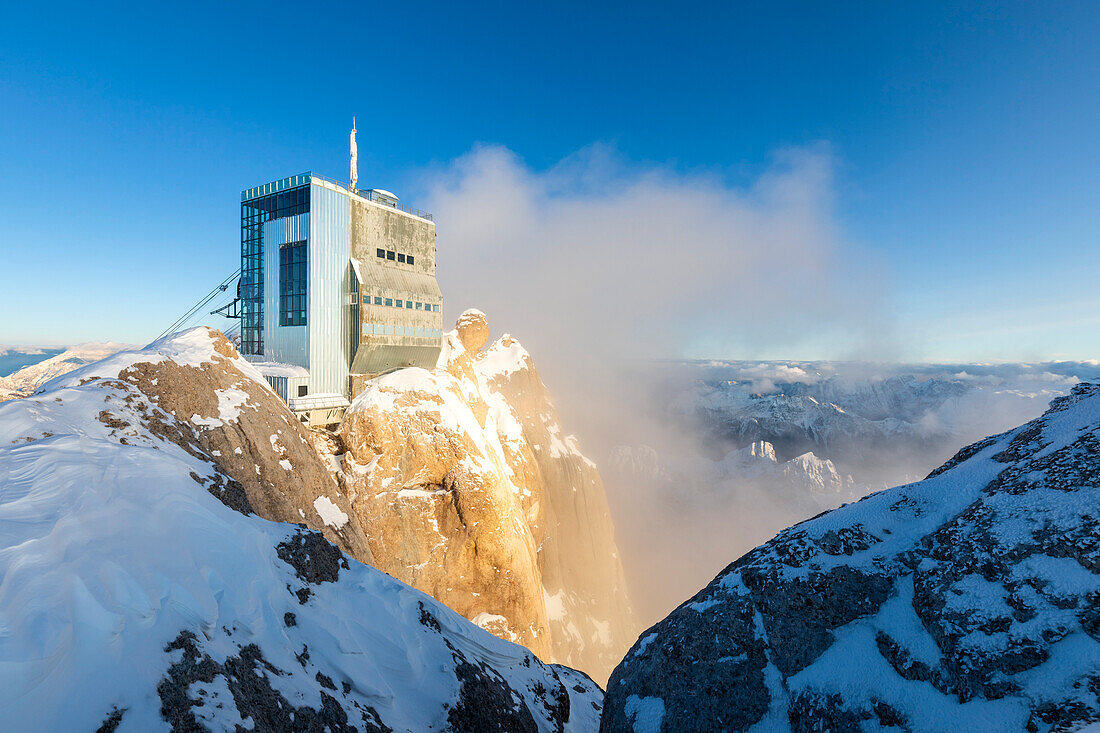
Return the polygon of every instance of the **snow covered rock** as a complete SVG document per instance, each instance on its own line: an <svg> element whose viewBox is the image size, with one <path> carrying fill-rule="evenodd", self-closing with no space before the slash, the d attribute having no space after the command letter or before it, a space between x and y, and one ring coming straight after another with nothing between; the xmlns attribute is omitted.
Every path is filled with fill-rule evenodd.
<svg viewBox="0 0 1100 733"><path fill-rule="evenodd" d="M34 395L0 405L0 713L5 730L155 730L592 731L599 717L600 689L583 674L539 661L531 652L479 629L435 600L337 551L316 529L345 548L364 540L349 518L352 511L305 438L276 397L218 333L196 328L140 350L117 354L45 385ZM285 511L314 529L269 521L253 513L277 515ZM279 470L297 480L276 479Z"/></svg>
<svg viewBox="0 0 1100 733"><path fill-rule="evenodd" d="M403 369L372 380L352 404L339 431L337 476L369 541L375 566L426 592L492 632L533 649L541 658L570 664L604 680L633 637L636 628L615 543L604 490L595 466L580 453L573 438L563 435L556 412L527 352L507 335L480 353L489 332L484 314L473 310L462 313L456 330L448 333L437 370Z"/></svg>
<svg viewBox="0 0 1100 733"><path fill-rule="evenodd" d="M601 731L759 730L876 730L893 726L909 731L1069 731L1100 719L1100 387L1082 383L1035 421L965 448L923 481L883 491L790 528L729 566L705 588L641 636L610 678Z"/></svg>
<svg viewBox="0 0 1100 733"><path fill-rule="evenodd" d="M196 471L193 479L238 511L253 512L273 521L302 523L319 532L360 561L370 562L369 545L356 524L342 525L332 522L333 511L324 514L329 505L346 515L349 505L313 446L306 431L250 363L243 359L219 331L201 327L167 337L143 349L122 351L47 382L38 391L62 402L77 396L82 405L100 403L95 418L111 430L111 436L123 445L166 439L204 462L204 469ZM39 414L28 405L27 415Z"/></svg>

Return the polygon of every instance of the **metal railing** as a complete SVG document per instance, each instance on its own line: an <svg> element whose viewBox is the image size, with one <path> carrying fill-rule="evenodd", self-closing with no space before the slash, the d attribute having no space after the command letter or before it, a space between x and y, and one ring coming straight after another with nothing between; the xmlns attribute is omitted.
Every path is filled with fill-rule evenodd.
<svg viewBox="0 0 1100 733"><path fill-rule="evenodd" d="M352 193L367 200L386 206L397 209L414 216L430 221L435 222L431 213L390 200L376 194L371 190L362 191L357 190ZM312 177L319 179L349 191L352 191L348 184L315 173L311 173Z"/></svg>

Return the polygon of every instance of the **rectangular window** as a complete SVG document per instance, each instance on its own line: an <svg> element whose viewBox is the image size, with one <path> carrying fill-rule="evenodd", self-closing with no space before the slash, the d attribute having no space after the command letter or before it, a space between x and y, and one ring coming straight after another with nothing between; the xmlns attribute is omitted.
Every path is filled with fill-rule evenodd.
<svg viewBox="0 0 1100 733"><path fill-rule="evenodd" d="M304 385L298 385L298 397L302 397L307 396L308 392L308 386Z"/></svg>
<svg viewBox="0 0 1100 733"><path fill-rule="evenodd" d="M390 298L385 298L384 301L385 306L392 306L394 301Z"/></svg>
<svg viewBox="0 0 1100 733"><path fill-rule="evenodd" d="M387 250L386 255L387 260L391 260L391 261L395 259L395 252L393 251L388 251Z"/></svg>
<svg viewBox="0 0 1100 733"><path fill-rule="evenodd" d="M378 248L380 249L376 249L376 255L379 259L380 258L384 259L386 255L386 251L384 249Z"/></svg>
<svg viewBox="0 0 1100 733"><path fill-rule="evenodd" d="M397 257L397 261L400 263L404 263L406 261L406 257L403 253L398 253Z"/></svg>
<svg viewBox="0 0 1100 733"><path fill-rule="evenodd" d="M375 296L373 300L374 300L374 305L382 305L383 303L383 298L379 296Z"/></svg>
<svg viewBox="0 0 1100 733"><path fill-rule="evenodd" d="M421 302L416 302L415 309L418 310L422 310L423 308L423 303Z"/></svg>
<svg viewBox="0 0 1100 733"><path fill-rule="evenodd" d="M297 326L306 325L307 254L305 241L300 241L279 246L279 326Z"/></svg>
<svg viewBox="0 0 1100 733"><path fill-rule="evenodd" d="M440 310L440 306L437 304L433 304L432 307L432 311L438 313Z"/></svg>
<svg viewBox="0 0 1100 733"><path fill-rule="evenodd" d="M411 265L415 264L413 255L408 255L407 258L407 264Z"/></svg>
<svg viewBox="0 0 1100 733"><path fill-rule="evenodd" d="M413 307L413 302L411 301L405 301L405 308L408 309L412 309Z"/></svg>

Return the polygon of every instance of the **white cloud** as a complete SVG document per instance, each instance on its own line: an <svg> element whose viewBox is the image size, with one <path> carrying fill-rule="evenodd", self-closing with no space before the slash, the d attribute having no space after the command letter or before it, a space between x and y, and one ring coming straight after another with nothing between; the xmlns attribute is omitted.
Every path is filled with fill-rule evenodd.
<svg viewBox="0 0 1100 733"><path fill-rule="evenodd" d="M785 151L749 187L734 188L712 173L682 173L663 166L630 164L602 145L576 153L545 172L534 171L502 147L478 147L430 180L431 206L439 223L439 276L452 314L476 305L502 327L515 332L538 353L547 349L624 357L676 356L703 351L716 356L757 357L762 350L829 341L835 353L881 342L882 309L863 257L842 242L833 212L833 159L826 147Z"/></svg>

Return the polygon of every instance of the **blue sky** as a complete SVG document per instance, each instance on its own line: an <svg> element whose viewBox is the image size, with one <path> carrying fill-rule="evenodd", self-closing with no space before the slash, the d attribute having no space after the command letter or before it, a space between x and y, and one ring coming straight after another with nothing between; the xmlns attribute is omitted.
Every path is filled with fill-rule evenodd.
<svg viewBox="0 0 1100 733"><path fill-rule="evenodd" d="M609 146L631 165L719 178L730 187L751 186L785 149L826 146L834 163L831 199L843 238L882 268L884 317L908 359L984 359L1100 358L1100 84L1100 5L1083 3L1004 4L890 3L546 4L360 3L317 7L302 3L145 5L50 4L45 12L25 3L8 8L0 36L0 253L0 343L63 343L87 340L144 341L237 265L239 190L303 170L345 179L347 127L354 113L360 133L360 182L397 190L414 203L427 197L431 175L480 144L506 147L535 174L596 143ZM754 356L806 358L843 356L803 337Z"/></svg>

